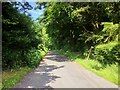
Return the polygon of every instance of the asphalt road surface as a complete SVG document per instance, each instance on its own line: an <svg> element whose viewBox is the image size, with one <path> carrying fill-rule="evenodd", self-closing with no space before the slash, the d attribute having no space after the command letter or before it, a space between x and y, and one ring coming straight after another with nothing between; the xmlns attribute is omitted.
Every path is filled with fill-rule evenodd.
<svg viewBox="0 0 120 90"><path fill-rule="evenodd" d="M118 88L118 86L98 76L92 72L82 67L76 63L74 62L69 61L66 57L63 56L58 54L58 53L50 51L45 57L38 67L22 79L20 83L16 84L13 88Z"/></svg>

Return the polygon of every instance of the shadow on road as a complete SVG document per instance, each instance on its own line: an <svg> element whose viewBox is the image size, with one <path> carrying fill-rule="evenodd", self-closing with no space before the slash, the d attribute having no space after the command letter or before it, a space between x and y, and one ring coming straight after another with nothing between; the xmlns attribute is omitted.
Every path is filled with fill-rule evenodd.
<svg viewBox="0 0 120 90"><path fill-rule="evenodd" d="M64 67L65 66L60 66L58 67L54 65L49 65L42 63L44 64L39 65L39 67L32 72L27 76L26 75L26 79L25 77L22 82L16 85L14 88L53 88L48 84L55 81L57 81L55 80L62 77L55 75L52 73L51 72L51 71L59 69Z"/></svg>
<svg viewBox="0 0 120 90"><path fill-rule="evenodd" d="M15 85L14 89L15 88L29 88L33 89L34 88L39 90L43 88L47 90L47 88L52 89L55 87L67 87L69 89L68 87L82 88L86 88L109 87L118 87L114 85L105 80L100 77L99 77L85 69L81 67L77 66L77 64L73 63L67 63L64 61L69 61L64 57L60 55L55 52L48 52L44 59L37 68L27 75L19 84ZM71 67L72 65L72 69ZM87 80L86 78L87 76Z"/></svg>
<svg viewBox="0 0 120 90"><path fill-rule="evenodd" d="M47 59L59 62L65 62L69 60L64 56L63 56L56 52L52 52L50 50L45 58L46 59Z"/></svg>
<svg viewBox="0 0 120 90"><path fill-rule="evenodd" d="M34 84L33 87L37 87L48 88L53 88L48 84L55 81L57 81L55 80L62 77L55 75L52 73L50 72L57 69L63 68L65 66L60 66L58 67L54 65L41 65L34 71L34 74L35 78L39 78L35 80L37 81L34 82L39 84Z"/></svg>
<svg viewBox="0 0 120 90"><path fill-rule="evenodd" d="M53 82L57 80L55 79L61 78L61 77L52 73L53 70L57 70L65 67L63 65L61 66L53 65L49 65L44 62L44 60L43 60L39 66L25 77L21 82L22 83L18 83L17 86L16 84L14 88L52 88L50 85L50 83L55 83ZM53 61L60 62L64 62L69 60L65 57L61 55L58 54L60 53L52 52L48 52L48 53L45 57L44 59L48 59Z"/></svg>

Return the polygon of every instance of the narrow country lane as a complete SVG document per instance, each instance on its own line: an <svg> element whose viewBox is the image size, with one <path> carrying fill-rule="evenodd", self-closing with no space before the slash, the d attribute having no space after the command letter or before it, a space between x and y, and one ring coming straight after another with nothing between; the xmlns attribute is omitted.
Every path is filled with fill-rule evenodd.
<svg viewBox="0 0 120 90"><path fill-rule="evenodd" d="M22 81L13 87L14 88L118 88L118 86L98 76L90 71L87 70L76 63L68 60L63 56L58 54L58 53L50 51L45 57L39 66L33 71L26 76L25 77Z"/></svg>

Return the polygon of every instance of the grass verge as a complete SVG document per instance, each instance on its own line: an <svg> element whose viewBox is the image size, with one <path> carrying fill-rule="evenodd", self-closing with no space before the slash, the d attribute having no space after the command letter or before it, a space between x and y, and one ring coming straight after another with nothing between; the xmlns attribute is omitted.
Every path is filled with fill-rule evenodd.
<svg viewBox="0 0 120 90"><path fill-rule="evenodd" d="M13 87L16 83L20 82L20 81L27 73L33 69L34 68L26 67L22 67L17 69L11 70L9 70L3 71L2 76L2 88L9 88Z"/></svg>
<svg viewBox="0 0 120 90"><path fill-rule="evenodd" d="M120 70L118 71L118 64L113 64L109 66L108 64L105 68L101 63L100 63L96 60L90 60L92 59L87 60L86 58L81 58L80 54L79 53L75 53L68 51L58 50L59 53L64 55L69 59L76 62L77 63L87 69L91 71L104 78L107 80L108 80L113 83L120 86L120 82L118 80L119 77L117 76L120 74ZM120 69L120 65L119 67Z"/></svg>
<svg viewBox="0 0 120 90"><path fill-rule="evenodd" d="M0 71L0 90L2 89L2 73Z"/></svg>
<svg viewBox="0 0 120 90"><path fill-rule="evenodd" d="M108 66L104 68L102 68L102 66L98 61L92 60L88 60L76 59L75 62L76 62L87 69L91 71L104 78L114 83L114 84L118 85L118 65L111 64L113 65L109 66Z"/></svg>
<svg viewBox="0 0 120 90"><path fill-rule="evenodd" d="M8 70L3 71L1 75L0 73L0 77L2 77L2 80L0 80L1 83L2 81L2 85L0 82L0 89L1 90L2 87L3 89L6 88L12 88L16 83L20 82L23 77L27 75L30 71L34 69L34 68L26 66L27 67L22 67L14 69ZM47 53L47 49L45 53L45 51L40 51L41 56L41 60L40 61L42 60Z"/></svg>

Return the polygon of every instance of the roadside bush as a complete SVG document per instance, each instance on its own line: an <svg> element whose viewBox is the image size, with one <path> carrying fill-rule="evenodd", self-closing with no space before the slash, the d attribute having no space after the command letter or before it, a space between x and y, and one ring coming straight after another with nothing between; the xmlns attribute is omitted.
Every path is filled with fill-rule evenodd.
<svg viewBox="0 0 120 90"><path fill-rule="evenodd" d="M112 56L113 54L114 59L115 57L116 62L119 62L120 60L120 42L119 44L113 47L110 53Z"/></svg>
<svg viewBox="0 0 120 90"><path fill-rule="evenodd" d="M29 67L36 67L39 63L42 58L42 56L39 50L38 50L34 48L30 49L26 55L27 63Z"/></svg>
<svg viewBox="0 0 120 90"><path fill-rule="evenodd" d="M3 70L7 68L8 68L8 69L17 67L21 65L22 65L22 59L23 55L22 57L22 52L17 50L15 51L16 50L12 50L8 48L3 48L2 51L2 68Z"/></svg>
<svg viewBox="0 0 120 90"><path fill-rule="evenodd" d="M3 70L7 69L11 69L16 68L23 66L36 67L39 63L41 59L42 59L46 52L44 51L33 48L27 51L17 50L15 50L7 48L3 48L2 53L2 68Z"/></svg>
<svg viewBox="0 0 120 90"><path fill-rule="evenodd" d="M113 63L117 63L120 59L120 44L117 42L111 42L107 44L102 44L95 47L94 53L95 59L99 61L101 63L107 65L105 64L109 64L109 65Z"/></svg>

